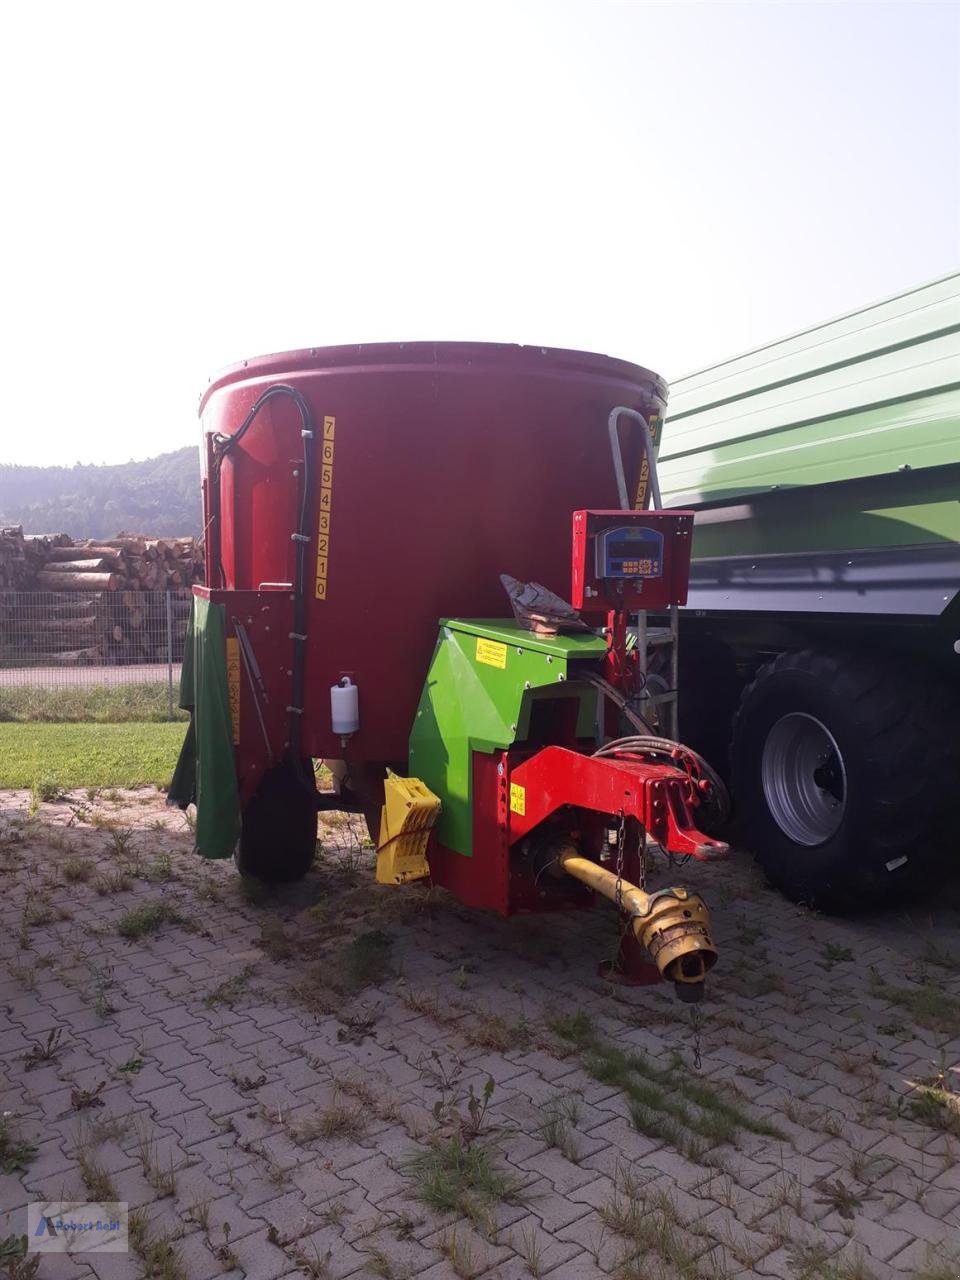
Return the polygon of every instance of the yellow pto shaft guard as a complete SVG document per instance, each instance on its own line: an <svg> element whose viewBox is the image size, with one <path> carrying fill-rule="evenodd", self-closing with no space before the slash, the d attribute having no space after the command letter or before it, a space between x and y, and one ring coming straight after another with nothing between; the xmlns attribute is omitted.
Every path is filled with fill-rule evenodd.
<svg viewBox="0 0 960 1280"><path fill-rule="evenodd" d="M718 958L711 936L708 908L700 896L678 886L667 888L650 894L625 881L618 882L617 877L590 859L582 857L572 845L559 850L558 861L563 870L619 906L630 918L634 934L641 945L645 947L664 978L677 984L679 994L693 996L680 988L703 984L706 974Z"/></svg>

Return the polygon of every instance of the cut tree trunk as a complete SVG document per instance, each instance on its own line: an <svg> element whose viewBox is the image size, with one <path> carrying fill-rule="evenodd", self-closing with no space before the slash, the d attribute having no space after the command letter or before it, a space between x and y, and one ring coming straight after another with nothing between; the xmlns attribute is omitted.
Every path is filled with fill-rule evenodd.
<svg viewBox="0 0 960 1280"><path fill-rule="evenodd" d="M60 573L86 573L110 571L111 567L105 558L78 559L69 561L60 561L54 560L44 564L42 571Z"/></svg>
<svg viewBox="0 0 960 1280"><path fill-rule="evenodd" d="M37 586L39 590L61 591L84 590L114 590L118 588L122 580L118 574L105 572L86 573L57 572L40 570L37 575Z"/></svg>

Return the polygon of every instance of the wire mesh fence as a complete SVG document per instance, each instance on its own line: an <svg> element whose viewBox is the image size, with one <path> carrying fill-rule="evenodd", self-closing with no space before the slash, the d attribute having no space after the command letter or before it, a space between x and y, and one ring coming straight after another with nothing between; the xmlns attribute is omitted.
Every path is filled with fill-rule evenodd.
<svg viewBox="0 0 960 1280"><path fill-rule="evenodd" d="M191 603L190 589L164 591L38 591L32 592L0 591L0 691L16 689L54 690L69 687L91 688L148 685L165 687L170 713L173 717Z"/></svg>

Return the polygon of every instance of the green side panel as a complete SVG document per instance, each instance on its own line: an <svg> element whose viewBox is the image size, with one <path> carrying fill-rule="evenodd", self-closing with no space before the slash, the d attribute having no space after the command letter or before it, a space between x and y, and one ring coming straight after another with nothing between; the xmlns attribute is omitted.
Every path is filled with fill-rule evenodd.
<svg viewBox="0 0 960 1280"><path fill-rule="evenodd" d="M696 522L696 556L918 544L941 540L960 541L960 506L955 474L960 462L960 275L953 275L673 382L660 450L659 473L665 504L711 510L714 518ZM811 491L804 530L791 516L797 507L783 506L781 523L771 510L754 520L749 501L797 488Z"/></svg>
<svg viewBox="0 0 960 1280"><path fill-rule="evenodd" d="M197 816L195 837L197 850L208 859L231 858L240 834L239 798L233 749L226 666L224 607L195 595L186 639L180 689L180 706L191 713L190 724L169 791L169 799L179 805L196 802Z"/></svg>
<svg viewBox="0 0 960 1280"><path fill-rule="evenodd" d="M472 752L493 752L527 739L532 705L537 698L561 696L578 698L578 736L593 736L596 711L596 691L571 677L571 663L586 661L596 665L606 654L606 641L589 633L540 638L512 623L496 620L443 620L409 743L409 770L441 798L442 808L436 830L442 845L466 855L472 854Z"/></svg>
<svg viewBox="0 0 960 1280"><path fill-rule="evenodd" d="M913 472L895 477L874 477L862 482L832 485L829 490L820 490L811 507L811 497L800 490L780 490L777 494L700 510L695 521L695 549L697 557L848 550L960 541L960 466L925 472Z"/></svg>

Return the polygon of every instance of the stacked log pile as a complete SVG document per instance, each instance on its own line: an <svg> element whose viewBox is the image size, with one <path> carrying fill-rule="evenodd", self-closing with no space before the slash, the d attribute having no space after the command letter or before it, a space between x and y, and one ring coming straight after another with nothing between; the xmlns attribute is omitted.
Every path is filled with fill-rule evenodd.
<svg viewBox="0 0 960 1280"><path fill-rule="evenodd" d="M6 662L54 663L72 665L103 663L146 663L168 659L168 592L174 660L180 661L190 608L190 587L203 576L202 549L194 538L154 539L138 534L120 534L116 539L75 541L65 535L25 537L21 528L0 528L0 655Z"/></svg>

